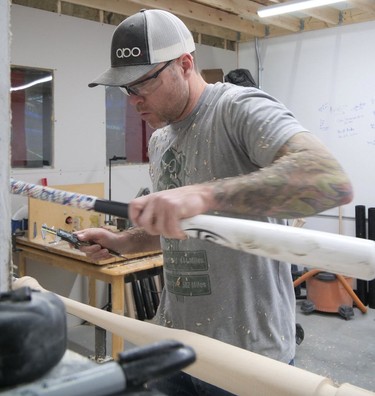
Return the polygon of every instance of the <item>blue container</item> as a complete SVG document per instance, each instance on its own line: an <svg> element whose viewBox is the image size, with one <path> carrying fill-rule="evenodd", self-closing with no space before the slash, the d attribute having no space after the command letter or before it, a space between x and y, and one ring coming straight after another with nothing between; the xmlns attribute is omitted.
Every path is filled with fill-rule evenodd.
<svg viewBox="0 0 375 396"><path fill-rule="evenodd" d="M21 220L11 220L11 224L12 234L15 234L16 232L20 232L28 230L28 219L25 218Z"/></svg>
<svg viewBox="0 0 375 396"><path fill-rule="evenodd" d="M12 234L15 234L17 232L22 231L23 225L23 220L12 220L11 222Z"/></svg>

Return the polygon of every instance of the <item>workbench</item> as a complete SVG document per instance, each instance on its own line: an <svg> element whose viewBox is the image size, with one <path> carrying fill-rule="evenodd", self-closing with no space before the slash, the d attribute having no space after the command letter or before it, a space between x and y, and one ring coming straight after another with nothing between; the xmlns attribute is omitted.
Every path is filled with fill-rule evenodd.
<svg viewBox="0 0 375 396"><path fill-rule="evenodd" d="M27 271L27 261L31 260L51 266L59 268L79 274L88 277L88 299L89 305L96 307L96 281L100 280L110 285L111 312L124 316L126 310L127 316L135 318L135 314L131 284L126 282L136 279L136 275L151 276L160 274L162 270L163 258L161 252L149 252L126 256L126 258L119 258L117 257L97 263L90 262L89 258L83 253L76 249L72 249L66 242L60 242L54 245L31 241L24 237L17 237L14 252L14 262L18 269L18 276L25 276ZM112 339L112 357L116 357L118 353L124 349L124 339L113 334Z"/></svg>

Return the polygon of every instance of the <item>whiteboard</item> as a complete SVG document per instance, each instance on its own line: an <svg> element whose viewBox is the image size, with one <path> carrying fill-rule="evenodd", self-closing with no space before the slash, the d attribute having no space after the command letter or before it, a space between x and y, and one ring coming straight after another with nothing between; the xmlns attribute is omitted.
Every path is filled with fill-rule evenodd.
<svg viewBox="0 0 375 396"><path fill-rule="evenodd" d="M355 205L364 205L368 207L375 207L375 22L369 22L348 26L343 26L325 30L293 35L262 41L260 51L263 62L263 89L276 97L289 107L304 127L319 137L328 147L348 173L354 188L354 201L342 208L342 216L355 217ZM323 213L337 214L339 210L335 209Z"/></svg>

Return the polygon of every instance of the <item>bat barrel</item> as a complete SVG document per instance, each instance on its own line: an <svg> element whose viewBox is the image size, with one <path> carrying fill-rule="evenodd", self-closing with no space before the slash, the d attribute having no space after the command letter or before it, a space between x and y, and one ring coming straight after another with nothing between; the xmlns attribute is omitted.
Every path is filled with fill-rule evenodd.
<svg viewBox="0 0 375 396"><path fill-rule="evenodd" d="M375 278L375 243L368 240L305 229L255 221L204 215L200 215L182 221L182 226L189 236L213 242L230 248L273 259L323 270L328 272L339 273L343 275L360 279L370 280Z"/></svg>

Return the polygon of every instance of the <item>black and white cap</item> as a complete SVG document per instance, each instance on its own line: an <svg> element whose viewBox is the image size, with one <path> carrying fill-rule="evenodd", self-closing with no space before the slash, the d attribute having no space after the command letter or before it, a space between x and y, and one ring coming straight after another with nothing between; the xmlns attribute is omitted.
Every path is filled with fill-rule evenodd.
<svg viewBox="0 0 375 396"><path fill-rule="evenodd" d="M175 59L185 53L192 53L195 49L195 44L192 35L184 23L174 15L166 11L160 10L141 10L141 11L127 18L119 24L114 33L112 38L111 51L111 67L89 84L89 87L94 87L98 85L115 86L120 86L127 85L142 77L160 63Z"/></svg>

